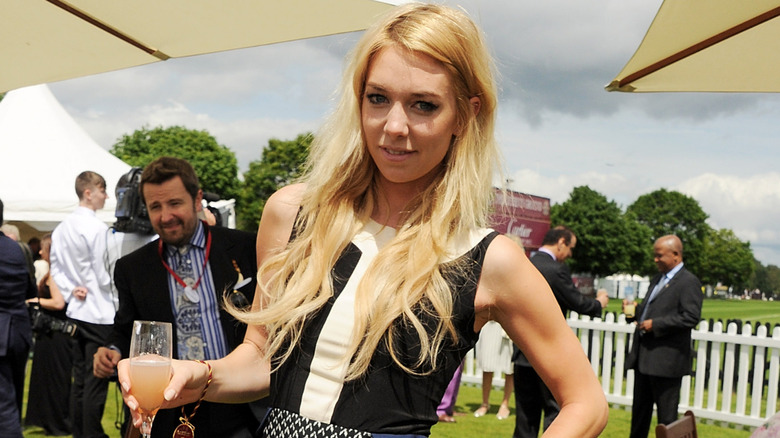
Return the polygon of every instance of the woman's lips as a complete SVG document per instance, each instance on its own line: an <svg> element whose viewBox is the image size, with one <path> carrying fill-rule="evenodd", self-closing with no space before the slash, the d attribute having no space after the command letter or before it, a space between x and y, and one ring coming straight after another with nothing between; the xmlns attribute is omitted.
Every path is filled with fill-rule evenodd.
<svg viewBox="0 0 780 438"><path fill-rule="evenodd" d="M382 150L388 160L394 161L398 161L402 160L406 158L414 153L414 151L404 150L400 150L383 147L379 148Z"/></svg>

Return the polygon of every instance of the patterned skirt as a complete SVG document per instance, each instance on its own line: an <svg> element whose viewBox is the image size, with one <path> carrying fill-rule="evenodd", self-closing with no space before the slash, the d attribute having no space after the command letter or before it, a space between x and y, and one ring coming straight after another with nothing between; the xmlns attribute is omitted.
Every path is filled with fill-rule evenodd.
<svg viewBox="0 0 780 438"><path fill-rule="evenodd" d="M420 435L375 434L313 420L292 412L276 408L270 409L260 430L259 438L426 438Z"/></svg>

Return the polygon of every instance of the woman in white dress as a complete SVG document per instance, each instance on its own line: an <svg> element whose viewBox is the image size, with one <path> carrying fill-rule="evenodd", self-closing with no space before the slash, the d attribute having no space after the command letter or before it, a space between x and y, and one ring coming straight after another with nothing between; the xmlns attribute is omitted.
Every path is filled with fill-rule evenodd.
<svg viewBox="0 0 780 438"><path fill-rule="evenodd" d="M495 373L505 375L503 398L496 416L500 420L506 419L510 415L509 404L513 389L513 365L511 359L513 348L512 342L498 323L494 321L488 321L480 332L480 336L475 348L478 366L482 371L482 404L474 413L475 418L486 415L490 408L489 398Z"/></svg>

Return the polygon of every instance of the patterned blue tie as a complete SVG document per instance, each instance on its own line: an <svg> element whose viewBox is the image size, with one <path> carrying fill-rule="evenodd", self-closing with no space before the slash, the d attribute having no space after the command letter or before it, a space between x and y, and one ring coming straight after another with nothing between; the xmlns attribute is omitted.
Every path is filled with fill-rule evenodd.
<svg viewBox="0 0 780 438"><path fill-rule="evenodd" d="M664 274L661 278L648 297L644 306L640 321L644 321L649 307L652 300L656 298L657 296L662 290L668 282L666 275Z"/></svg>
<svg viewBox="0 0 780 438"><path fill-rule="evenodd" d="M185 360L201 360L205 359L203 335L201 323L201 313L199 302L198 289L194 287L196 279L189 250L191 245L187 245L178 249L178 262L175 273L189 286L186 288L177 283L175 310L175 316L177 335L178 358Z"/></svg>

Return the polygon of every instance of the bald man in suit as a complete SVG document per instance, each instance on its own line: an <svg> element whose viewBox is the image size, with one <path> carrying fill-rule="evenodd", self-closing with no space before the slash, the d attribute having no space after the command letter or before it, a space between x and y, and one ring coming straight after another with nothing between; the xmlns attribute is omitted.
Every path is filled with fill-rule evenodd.
<svg viewBox="0 0 780 438"><path fill-rule="evenodd" d="M645 300L637 307L634 318L627 318L628 322L637 321L632 347L627 360L627 368L635 370L635 381L632 407L631 438L647 438L653 414L653 405L657 406L658 424L669 424L677 419L682 377L692 372L692 347L691 330L700 322L703 297L699 279L685 268L683 262L683 244L676 235L666 235L657 239L653 247L654 257L659 273L650 283Z"/></svg>

